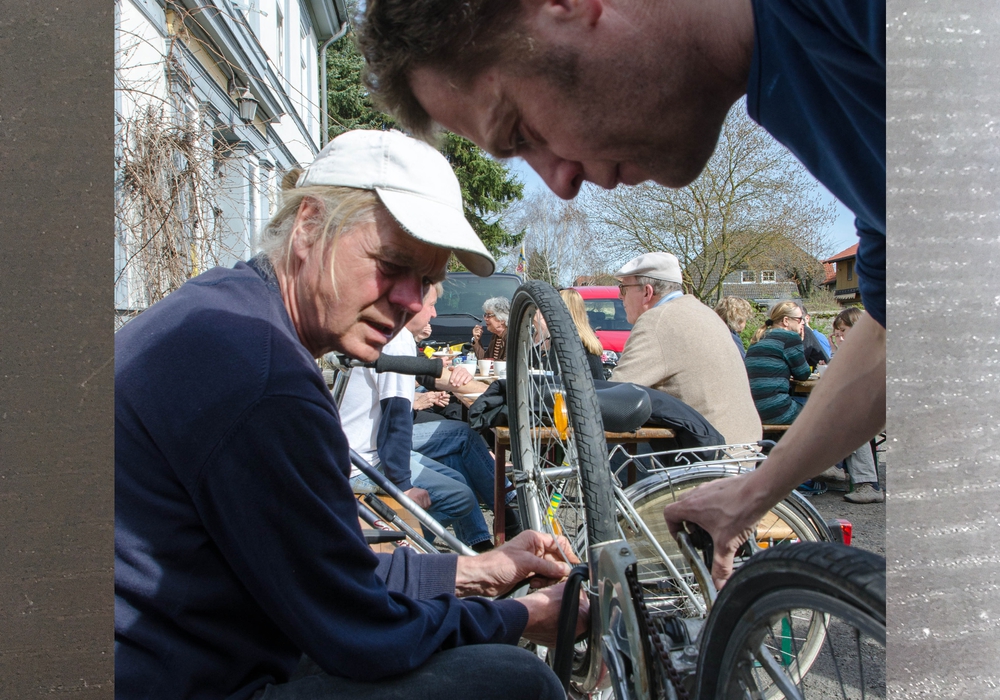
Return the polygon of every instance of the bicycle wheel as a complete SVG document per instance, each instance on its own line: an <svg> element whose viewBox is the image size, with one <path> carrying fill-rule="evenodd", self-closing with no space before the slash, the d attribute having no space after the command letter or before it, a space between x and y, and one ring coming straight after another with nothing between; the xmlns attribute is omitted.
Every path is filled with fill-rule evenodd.
<svg viewBox="0 0 1000 700"><path fill-rule="evenodd" d="M507 395L514 479L519 491L519 506L531 529L567 536L577 547L577 555L586 560L590 546L617 538L610 471L599 408L581 341L565 304L551 285L531 280L514 292L509 326Z"/></svg>
<svg viewBox="0 0 1000 700"><path fill-rule="evenodd" d="M684 617L703 617L708 607L693 572L670 534L662 514L663 507L677 500L688 491L710 481L735 476L741 472L737 466L694 466L673 468L643 480L620 492L629 503L619 505L619 523L622 533L638 559L638 578L644 589L646 604L652 611L662 614L675 614ZM769 511L758 523L752 545L734 559L734 566L739 567L755 553L768 548L789 543L830 541L830 533L822 518L812 505L798 494L793 492ZM664 559L665 554L680 575L680 581L673 575ZM633 520L637 517L642 521L641 526Z"/></svg>
<svg viewBox="0 0 1000 700"><path fill-rule="evenodd" d="M515 291L509 320L507 401L510 428L513 475L523 522L533 529L568 537L581 561L589 561L592 546L617 538L611 475L599 408L584 350L566 306L552 286L532 280ZM574 687L587 695L595 690L601 677L600 641L595 625L586 643L577 644L572 674ZM596 609L596 597L591 594L591 606Z"/></svg>
<svg viewBox="0 0 1000 700"><path fill-rule="evenodd" d="M778 548L758 555L736 572L722 591L702 632L696 697L705 700L737 698L801 698L808 697L885 698L885 560L874 554L837 544L812 544ZM808 645L808 633L819 622L823 629L821 649L807 663L801 658Z"/></svg>

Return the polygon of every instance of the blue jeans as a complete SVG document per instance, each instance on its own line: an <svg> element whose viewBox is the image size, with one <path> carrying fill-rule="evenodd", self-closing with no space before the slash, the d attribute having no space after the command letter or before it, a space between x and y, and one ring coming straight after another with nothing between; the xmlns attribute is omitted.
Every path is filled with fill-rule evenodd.
<svg viewBox="0 0 1000 700"><path fill-rule="evenodd" d="M448 420L414 424L411 460L413 470L419 465L424 475L428 469L451 476L448 472L444 472L441 467L458 473L474 493L474 497L494 512L494 460L485 441L464 422ZM454 521L453 526L457 537L468 544L475 544L491 538L482 513L477 506L467 515ZM505 500L508 504L515 496L511 491ZM413 483L419 487L416 477ZM435 498L431 492L432 503Z"/></svg>
<svg viewBox="0 0 1000 700"><path fill-rule="evenodd" d="M512 645L486 644L460 647L438 652L419 668L408 673L374 681L356 681L326 674L310 659L305 659L287 683L268 685L253 696L253 700L339 700L345 698L356 700L565 700L565 694L556 676L549 667L534 654ZM371 663L377 665L378 659L372 659Z"/></svg>

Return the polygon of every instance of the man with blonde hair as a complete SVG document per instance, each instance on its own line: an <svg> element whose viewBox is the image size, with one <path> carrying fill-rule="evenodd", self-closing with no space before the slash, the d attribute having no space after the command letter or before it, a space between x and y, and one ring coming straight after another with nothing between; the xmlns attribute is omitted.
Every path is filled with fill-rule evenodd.
<svg viewBox="0 0 1000 700"><path fill-rule="evenodd" d="M336 407L315 359L333 350L370 362L420 309L429 286L443 277L451 253L478 275L492 274L494 262L465 219L459 186L445 158L431 148L399 132L349 132L334 139L296 179L262 236L264 254L230 269L216 268L192 279L125 326L115 337L115 690L117 698L366 698L563 698L562 686L542 661L514 645L521 636L552 644L562 593L557 586L514 600L492 601L471 596L496 596L533 574L553 581L569 573L554 538L525 532L509 544L481 556L413 555L401 548L392 556L374 554L364 541L349 480L349 450ZM304 653L316 664L303 678L291 679Z"/></svg>

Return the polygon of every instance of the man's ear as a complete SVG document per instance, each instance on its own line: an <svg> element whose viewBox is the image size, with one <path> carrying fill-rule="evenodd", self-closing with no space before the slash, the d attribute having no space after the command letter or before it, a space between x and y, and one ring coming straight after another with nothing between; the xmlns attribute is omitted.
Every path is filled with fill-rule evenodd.
<svg viewBox="0 0 1000 700"><path fill-rule="evenodd" d="M568 23L581 22L588 27L593 27L597 22L603 11L604 0L522 0L524 8L540 22L560 25Z"/></svg>
<svg viewBox="0 0 1000 700"><path fill-rule="evenodd" d="M300 260L305 261L317 239L315 228L315 224L322 212L322 207L318 201L310 197L306 197L300 204L290 235L293 254Z"/></svg>

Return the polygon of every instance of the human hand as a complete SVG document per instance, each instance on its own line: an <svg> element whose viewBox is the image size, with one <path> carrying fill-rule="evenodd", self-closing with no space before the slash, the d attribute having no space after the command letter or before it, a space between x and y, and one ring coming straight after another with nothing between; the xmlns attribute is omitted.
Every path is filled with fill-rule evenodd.
<svg viewBox="0 0 1000 700"><path fill-rule="evenodd" d="M457 388L465 385L472 381L473 377L465 367L457 367L452 369L448 379L449 385Z"/></svg>
<svg viewBox="0 0 1000 700"><path fill-rule="evenodd" d="M413 402L413 410L418 411L428 409L435 405L433 398L433 395L437 392L419 392L415 394Z"/></svg>
<svg viewBox="0 0 1000 700"><path fill-rule="evenodd" d="M425 490L417 487L413 487L403 492L403 493L425 510L430 507L432 502L429 493Z"/></svg>
<svg viewBox="0 0 1000 700"><path fill-rule="evenodd" d="M517 599L521 603L528 609L529 619L522 636L531 641L549 647L556 647L558 631L558 625L565 585L561 583ZM590 619L589 598L582 588L579 592L580 600L575 637L578 638L589 629Z"/></svg>
<svg viewBox="0 0 1000 700"><path fill-rule="evenodd" d="M498 548L474 557L458 557L456 574L456 595L460 597L474 595L494 597L510 591L519 582L530 578L534 588L552 585L569 575L572 565L579 562L565 537L555 537L528 529Z"/></svg>
<svg viewBox="0 0 1000 700"><path fill-rule="evenodd" d="M716 587L720 589L732 574L734 555L738 548L752 536L757 523L762 515L754 506L758 499L753 497L754 489L748 488L752 474L717 479L697 487L664 508L663 514L671 534L675 535L682 529L684 521L698 524L712 536L714 556L712 568L712 577ZM769 506L765 505L762 511L766 512Z"/></svg>
<svg viewBox="0 0 1000 700"><path fill-rule="evenodd" d="M482 335L483 331L483 326L475 325L472 330L472 334L474 341L480 339Z"/></svg>

